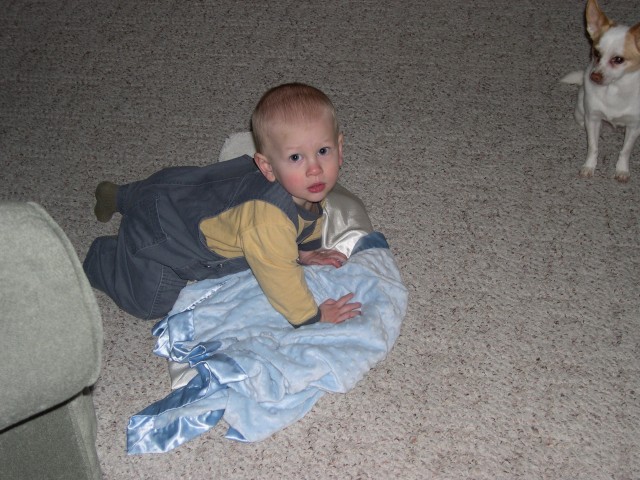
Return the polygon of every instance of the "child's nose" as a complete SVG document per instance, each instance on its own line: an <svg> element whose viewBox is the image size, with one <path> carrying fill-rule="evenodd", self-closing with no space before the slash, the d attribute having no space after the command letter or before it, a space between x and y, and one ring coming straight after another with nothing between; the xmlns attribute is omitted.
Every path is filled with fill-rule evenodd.
<svg viewBox="0 0 640 480"><path fill-rule="evenodd" d="M320 163L316 160L312 160L309 164L307 171L307 174L311 176L316 175L322 172L322 169Z"/></svg>

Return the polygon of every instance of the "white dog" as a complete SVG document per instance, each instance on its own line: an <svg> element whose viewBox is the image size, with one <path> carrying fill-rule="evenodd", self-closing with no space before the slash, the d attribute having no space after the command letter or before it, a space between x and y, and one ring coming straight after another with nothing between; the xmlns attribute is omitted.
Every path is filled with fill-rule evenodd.
<svg viewBox="0 0 640 480"><path fill-rule="evenodd" d="M632 27L617 25L606 17L595 0L588 0L585 12L587 30L592 42L592 61L584 72L574 72L564 77L561 82L581 85L575 115L579 124L584 126L587 133L588 147L587 158L580 172L581 176L588 177L593 175L597 163L599 134L602 120L617 126L626 126L624 143L618 157L615 176L618 181L626 183L629 179L629 158L635 142L640 134L640 22Z"/></svg>

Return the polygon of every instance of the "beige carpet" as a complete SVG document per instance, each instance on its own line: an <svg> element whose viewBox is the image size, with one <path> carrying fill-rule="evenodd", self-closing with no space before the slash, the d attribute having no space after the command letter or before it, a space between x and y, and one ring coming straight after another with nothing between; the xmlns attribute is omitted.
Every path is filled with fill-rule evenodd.
<svg viewBox="0 0 640 480"><path fill-rule="evenodd" d="M603 128L601 163L593 180L576 176L587 151L584 132L572 121L576 88L557 83L561 75L584 66L590 50L583 29L581 1L538 0L305 1L45 1L9 0L0 4L0 198L39 201L63 227L82 259L94 237L117 231L117 221L102 226L92 219L92 191L98 180L131 181L167 165L204 164L215 159L227 134L247 129L252 108L265 89L286 81L307 81L327 91L338 108L346 140L342 182L364 199L376 228L387 235L410 293L410 307L399 339L391 354L348 394L324 396L304 419L259 444L240 444L224 439L223 425L169 454L127 457L124 430L130 416L169 392L165 362L153 355L152 322L139 321L121 312L98 292L106 335L102 374L95 388L99 454L106 479L321 478L640 479L640 145L631 159L632 181L623 186L611 178L623 132ZM608 0L602 4L611 17L628 23L640 20L637 0Z"/></svg>

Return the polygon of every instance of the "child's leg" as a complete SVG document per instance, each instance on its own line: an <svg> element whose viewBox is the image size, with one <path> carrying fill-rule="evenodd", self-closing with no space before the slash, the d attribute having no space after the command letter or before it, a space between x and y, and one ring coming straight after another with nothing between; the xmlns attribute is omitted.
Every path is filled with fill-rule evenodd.
<svg viewBox="0 0 640 480"><path fill-rule="evenodd" d="M150 187L159 183L166 184L167 180L167 172L177 171L179 168L169 168L158 172L143 180L121 185L116 184L108 181L103 181L98 184L95 191L96 204L94 208L94 212L97 220L104 223L108 222L117 211L125 215L129 206L137 202L140 194ZM179 167L180 170L185 167Z"/></svg>
<svg viewBox="0 0 640 480"><path fill-rule="evenodd" d="M111 219L114 213L118 212L124 215L130 206L135 204L140 200L140 196L148 194L153 189L155 185L170 185L181 172L198 170L191 167L171 167L159 171L151 175L147 179L120 185L107 181L100 182L96 188L95 192L96 204L94 210L95 215L98 221L106 223Z"/></svg>
<svg viewBox="0 0 640 480"><path fill-rule="evenodd" d="M84 268L92 286L107 293L121 308L138 317L146 319L160 317L168 313L187 281L177 275L172 267L178 269L195 262L204 256L206 261L210 253L183 228L182 212L178 210L171 194L173 189L208 182L217 175L201 176L206 170L195 167L175 167L162 170L141 181L118 185L108 182L101 182L96 190L96 217L101 221L108 221L116 211L122 214L120 229L117 237L99 237L91 246L84 263Z"/></svg>
<svg viewBox="0 0 640 480"><path fill-rule="evenodd" d="M119 307L138 318L149 319L162 317L170 311L180 292L187 282L179 277L168 267L148 259L133 255L128 252L122 238L112 236L97 238L91 246L83 265L86 274L92 286L104 292L111 297Z"/></svg>

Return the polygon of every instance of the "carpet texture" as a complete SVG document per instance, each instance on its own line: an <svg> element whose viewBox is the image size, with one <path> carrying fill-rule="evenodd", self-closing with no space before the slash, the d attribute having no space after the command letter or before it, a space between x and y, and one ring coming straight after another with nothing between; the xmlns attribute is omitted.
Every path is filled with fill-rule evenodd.
<svg viewBox="0 0 640 480"><path fill-rule="evenodd" d="M216 159L227 134L247 130L251 110L264 90L282 82L301 81L320 87L334 100L345 136L345 163L340 181L364 200L375 228L387 236L410 294L409 310L396 345L388 357L347 395L325 395L305 418L261 443L243 444L223 439L224 425L166 455L126 456L125 427L130 416L170 391L165 361L152 355L152 323L127 316L97 291L104 322L104 365L93 394L98 417L98 450L105 479L312 478L633 479L640 474L640 145L631 159L631 182L621 185L612 178L623 131L603 128L600 163L593 179L577 177L586 154L585 132L572 120L576 88L557 82L564 74L584 67L590 50L583 29L583 2L550 0L272 1L111 1L71 0L60 2L14 0L0 4L0 198L39 201L63 228L82 259L94 237L117 232L118 221L100 225L93 217L93 188L101 180L128 182L170 165L204 165ZM602 0L601 5L611 18L630 24L640 20L636 0Z"/></svg>

